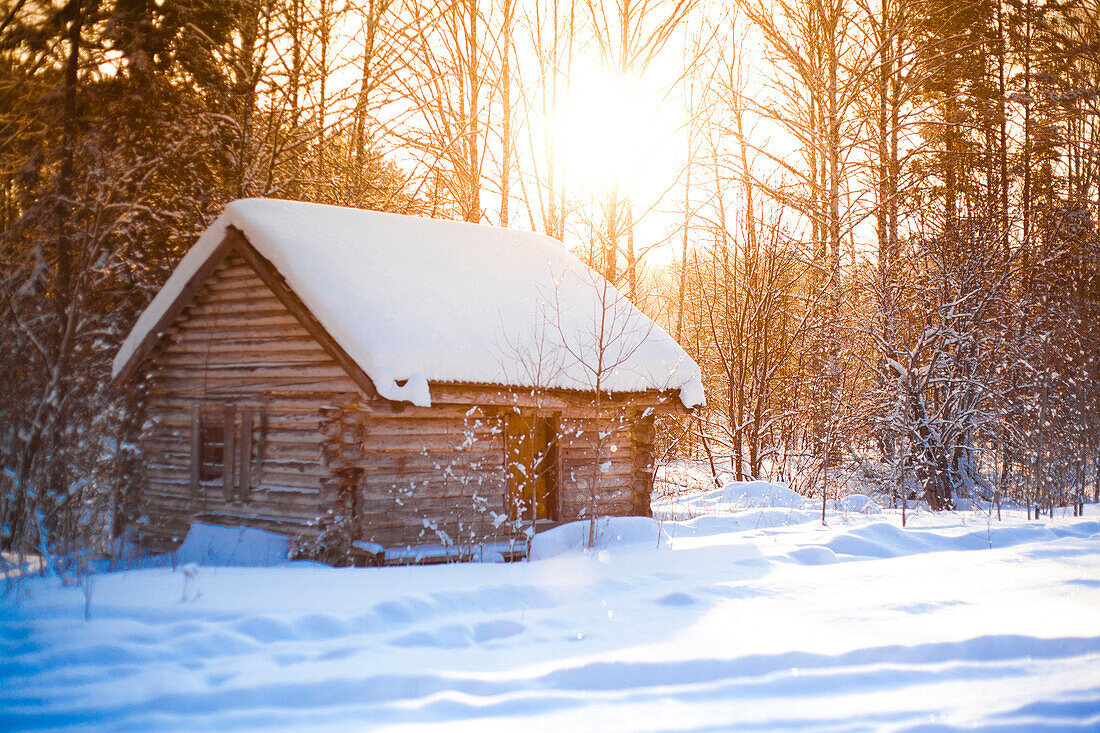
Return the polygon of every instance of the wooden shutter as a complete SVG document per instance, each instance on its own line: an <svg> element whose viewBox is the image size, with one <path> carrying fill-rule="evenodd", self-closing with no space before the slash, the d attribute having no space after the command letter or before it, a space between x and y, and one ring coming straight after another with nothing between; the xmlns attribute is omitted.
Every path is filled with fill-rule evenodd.
<svg viewBox="0 0 1100 733"><path fill-rule="evenodd" d="M199 490L203 459L202 443L201 406L197 403L191 405L190 412L191 431L190 440L190 490L193 497L197 497Z"/></svg>
<svg viewBox="0 0 1100 733"><path fill-rule="evenodd" d="M224 443L223 466L223 489L226 502L236 499L234 466L235 448L235 414L233 405L226 405L224 409Z"/></svg>
<svg viewBox="0 0 1100 733"><path fill-rule="evenodd" d="M245 406L241 413L241 430L239 455L238 496L240 501L245 502L249 500L251 489L252 447L253 433L253 413L251 408Z"/></svg>

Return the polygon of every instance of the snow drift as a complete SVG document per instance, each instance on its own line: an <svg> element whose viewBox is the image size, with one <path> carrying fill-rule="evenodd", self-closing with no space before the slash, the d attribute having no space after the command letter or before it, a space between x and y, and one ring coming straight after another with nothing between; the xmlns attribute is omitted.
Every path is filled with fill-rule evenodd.
<svg viewBox="0 0 1100 733"><path fill-rule="evenodd" d="M688 731L1035 730L1096 730L1100 725L1100 525L1090 504L1085 517L1032 520L1008 510L1002 523L977 513L917 514L904 530L896 513L829 512L825 528L818 513L766 505L710 514L686 521L614 520L604 525L596 553L576 547L588 525L567 525L535 540L547 559L533 562L339 570L294 562L275 567L158 568L99 574L88 584L90 620L84 621L86 594L53 578L26 579L0 602L0 730L165 731L527 730ZM749 493L754 503L773 501L742 487L721 497L728 503ZM761 512L788 520L774 526L750 524ZM241 546L266 545L262 537L245 536ZM791 497L768 493L782 504Z"/></svg>

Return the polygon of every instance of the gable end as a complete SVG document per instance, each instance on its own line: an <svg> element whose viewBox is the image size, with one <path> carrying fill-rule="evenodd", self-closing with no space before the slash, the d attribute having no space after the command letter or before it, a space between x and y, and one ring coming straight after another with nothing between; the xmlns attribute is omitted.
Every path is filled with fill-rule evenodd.
<svg viewBox="0 0 1100 733"><path fill-rule="evenodd" d="M177 296L146 334L129 359L114 377L115 384L123 384L132 378L140 365L149 357L165 332L193 300L214 273L228 257L234 254L241 257L303 327L348 375L370 400L380 397L371 379L331 336L288 285L283 277L269 261L258 253L240 230L229 226L224 238L182 288Z"/></svg>

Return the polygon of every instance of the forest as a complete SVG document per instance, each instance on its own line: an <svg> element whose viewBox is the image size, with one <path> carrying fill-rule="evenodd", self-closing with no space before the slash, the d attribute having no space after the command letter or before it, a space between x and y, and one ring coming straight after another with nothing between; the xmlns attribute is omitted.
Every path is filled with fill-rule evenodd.
<svg viewBox="0 0 1100 733"><path fill-rule="evenodd" d="M664 458L696 458L719 478L780 480L807 497L839 491L843 469L875 477L894 497L934 511L1011 502L1035 515L1100 499L1100 9L1094 0L30 0L2 0L0 18L0 548L15 551L64 552L98 542L117 525L118 491L132 448L123 439L132 418L110 380L110 362L134 321L196 237L231 199L283 198L514 227L556 237L667 330L702 368L708 406L660 427Z"/></svg>

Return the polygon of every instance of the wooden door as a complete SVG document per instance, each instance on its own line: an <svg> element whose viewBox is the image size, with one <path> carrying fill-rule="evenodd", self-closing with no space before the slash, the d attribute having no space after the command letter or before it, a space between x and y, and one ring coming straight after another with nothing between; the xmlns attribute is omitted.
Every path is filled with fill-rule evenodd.
<svg viewBox="0 0 1100 733"><path fill-rule="evenodd" d="M552 431L548 421L530 414L513 414L508 417L506 432L506 464L507 470L510 514L512 519L553 519L556 513L554 502L554 477L552 469L554 463Z"/></svg>

